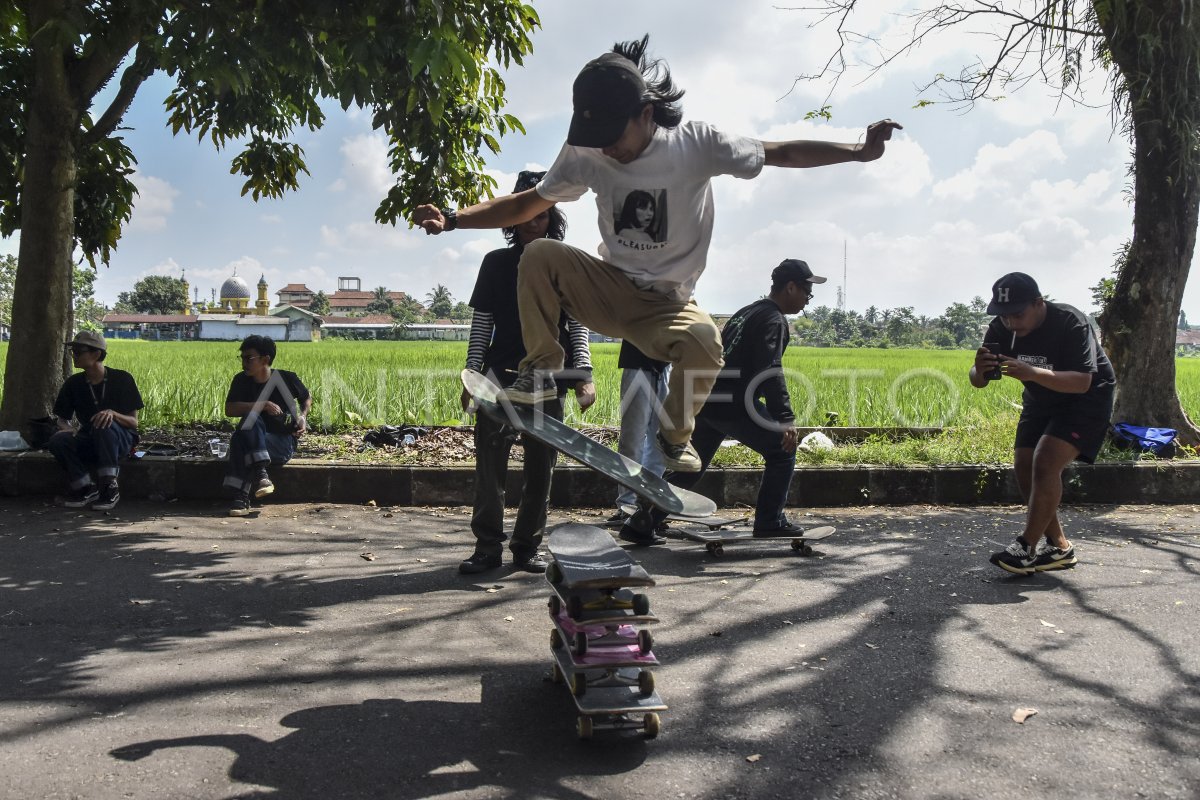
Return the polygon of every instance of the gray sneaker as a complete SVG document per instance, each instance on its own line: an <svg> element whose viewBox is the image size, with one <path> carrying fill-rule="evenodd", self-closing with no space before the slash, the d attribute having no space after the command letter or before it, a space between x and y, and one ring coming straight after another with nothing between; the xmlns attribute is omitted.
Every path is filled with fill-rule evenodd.
<svg viewBox="0 0 1200 800"><path fill-rule="evenodd" d="M667 441L660 432L656 436L656 444L663 457L664 465L667 470L678 472L696 473L701 471L702 465L697 452L689 441L681 444L674 444Z"/></svg>
<svg viewBox="0 0 1200 800"><path fill-rule="evenodd" d="M523 368L514 382L508 387L498 392L498 397L506 398L512 403L522 405L532 405L542 402L557 399L557 387L554 379L548 372L527 368Z"/></svg>

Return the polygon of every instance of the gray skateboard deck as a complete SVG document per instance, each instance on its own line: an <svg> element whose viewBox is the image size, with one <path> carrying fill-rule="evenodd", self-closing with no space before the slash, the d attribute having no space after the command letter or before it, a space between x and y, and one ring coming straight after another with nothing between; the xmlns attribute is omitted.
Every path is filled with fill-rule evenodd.
<svg viewBox="0 0 1200 800"><path fill-rule="evenodd" d="M556 590L611 589L654 586L655 582L649 575L616 541L606 530L593 526L573 523L556 526L547 539L547 548L554 559L547 572L547 578Z"/></svg>
<svg viewBox="0 0 1200 800"><path fill-rule="evenodd" d="M809 543L822 540L834 534L837 529L831 526L822 526L805 531L802 535L769 537L754 536L751 528L727 529L709 531L695 530L681 530L680 532L685 538L705 544L707 552L718 557L723 554L723 548L725 544L736 542L752 541L761 542L786 541L790 540L792 549L806 556L813 554Z"/></svg>
<svg viewBox="0 0 1200 800"><path fill-rule="evenodd" d="M716 503L701 495L674 487L661 478L643 469L640 464L589 438L564 423L545 415L534 406L514 404L498 396L500 389L483 374L470 370L462 370L461 381L473 399L479 411L526 434L532 438L605 475L617 483L629 489L650 504L665 511L699 517L710 515L716 510Z"/></svg>
<svg viewBox="0 0 1200 800"><path fill-rule="evenodd" d="M632 669L617 670L615 674L578 669L572 665L570 655L565 648L552 650L555 659L550 678L557 683L566 682L578 712L577 733L581 739L589 739L596 730L626 730L641 729L648 739L658 736L661 724L658 713L668 708L653 687L653 678L641 678L652 674L644 670Z"/></svg>

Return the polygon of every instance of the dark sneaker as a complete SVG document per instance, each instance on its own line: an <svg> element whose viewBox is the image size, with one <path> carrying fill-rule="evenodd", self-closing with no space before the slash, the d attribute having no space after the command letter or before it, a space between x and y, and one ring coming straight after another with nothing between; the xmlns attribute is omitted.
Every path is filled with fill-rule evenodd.
<svg viewBox="0 0 1200 800"><path fill-rule="evenodd" d="M557 398L557 387L553 378L549 373L532 369L522 369L517 378L510 386L498 392L498 398L506 398L514 404L531 405Z"/></svg>
<svg viewBox="0 0 1200 800"><path fill-rule="evenodd" d="M253 488L255 498L261 498L271 494L276 490L265 469L260 469L254 481Z"/></svg>
<svg viewBox="0 0 1200 800"><path fill-rule="evenodd" d="M1037 552L1034 564L1034 571L1046 571L1073 568L1077 562L1073 545L1064 550L1045 541Z"/></svg>
<svg viewBox="0 0 1200 800"><path fill-rule="evenodd" d="M251 512L251 508L249 494L245 492L239 492L234 495L227 515L234 517L241 517L248 516Z"/></svg>
<svg viewBox="0 0 1200 800"><path fill-rule="evenodd" d="M476 574L496 569L502 566L502 557L498 554L491 555L477 552L470 557L459 564L459 572L463 574Z"/></svg>
<svg viewBox="0 0 1200 800"><path fill-rule="evenodd" d="M656 436L656 444L662 454L665 468L671 471L693 473L701 471L701 461L690 441L682 444L674 444L667 441L660 432Z"/></svg>
<svg viewBox="0 0 1200 800"><path fill-rule="evenodd" d="M661 536L654 530L642 531L627 522L621 529L618 536L621 540L632 543L636 546L648 546L664 544L667 541L665 537Z"/></svg>
<svg viewBox="0 0 1200 800"><path fill-rule="evenodd" d="M991 563L1011 573L1025 575L1033 573L1036 569L1035 565L1037 557L1033 549L1019 537L1004 550L993 554L989 559Z"/></svg>
<svg viewBox="0 0 1200 800"><path fill-rule="evenodd" d="M80 508L85 507L94 502L99 498L99 492L94 484L75 490L71 490L64 497L62 503L66 508Z"/></svg>
<svg viewBox="0 0 1200 800"><path fill-rule="evenodd" d="M529 556L513 554L513 567L518 570L533 573L544 573L547 571L548 563L540 553L536 552Z"/></svg>
<svg viewBox="0 0 1200 800"><path fill-rule="evenodd" d="M802 537L806 533L806 529L787 520L784 520L783 524L773 528L755 528L751 534L757 538L764 538L779 537L783 538L792 537L790 538Z"/></svg>
<svg viewBox="0 0 1200 800"><path fill-rule="evenodd" d="M118 504L120 497L118 484L114 483L109 483L100 488L98 500L92 504L92 510L103 511L107 511L113 509Z"/></svg>

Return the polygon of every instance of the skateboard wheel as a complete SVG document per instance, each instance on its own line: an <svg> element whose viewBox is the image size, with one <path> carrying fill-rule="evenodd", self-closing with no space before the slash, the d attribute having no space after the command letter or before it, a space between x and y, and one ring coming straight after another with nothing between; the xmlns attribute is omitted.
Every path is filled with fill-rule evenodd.
<svg viewBox="0 0 1200 800"><path fill-rule="evenodd" d="M577 734L580 739L586 740L592 738L593 729L592 718L580 715L577 720Z"/></svg>
<svg viewBox="0 0 1200 800"><path fill-rule="evenodd" d="M651 651L653 640L651 633L647 630L643 629L638 631L637 639L639 651L641 655L645 655Z"/></svg>
<svg viewBox="0 0 1200 800"><path fill-rule="evenodd" d="M550 634L550 644L553 650L557 650L561 649L564 643L559 630L553 629Z"/></svg>
<svg viewBox="0 0 1200 800"><path fill-rule="evenodd" d="M588 639L586 633L581 631L575 633L573 651L576 656L585 656L588 650Z"/></svg>
<svg viewBox="0 0 1200 800"><path fill-rule="evenodd" d="M571 685L572 693L577 697L581 697L586 693L587 687L587 680L585 674L581 672L574 672L571 677Z"/></svg>
<svg viewBox="0 0 1200 800"><path fill-rule="evenodd" d="M548 605L551 617L556 617L560 614L562 606L561 599L556 595L554 595L549 598Z"/></svg>
<svg viewBox="0 0 1200 800"><path fill-rule="evenodd" d="M655 738L659 735L661 728L661 721L659 715L653 712L644 714L643 721L644 736L651 739Z"/></svg>
<svg viewBox="0 0 1200 800"><path fill-rule="evenodd" d="M709 553L716 557L719 557L723 556L724 549L722 544L718 542L712 542L708 547Z"/></svg>
<svg viewBox="0 0 1200 800"><path fill-rule="evenodd" d="M644 696L648 696L653 693L655 685L653 673L649 671L643 670L638 673L637 681L639 693Z"/></svg>
<svg viewBox="0 0 1200 800"><path fill-rule="evenodd" d="M549 582L553 584L559 584L563 579L563 575L561 569L556 561L552 561L548 564L546 575Z"/></svg>
<svg viewBox="0 0 1200 800"><path fill-rule="evenodd" d="M813 554L813 550L811 546L804 544L800 549L801 555L806 556L810 556Z"/></svg>
<svg viewBox="0 0 1200 800"><path fill-rule="evenodd" d="M574 620L579 620L583 615L583 604L582 600L579 596L573 595L568 600L567 605L568 615Z"/></svg>
<svg viewBox="0 0 1200 800"><path fill-rule="evenodd" d="M564 682L565 678L564 674L557 663L552 665L550 676L551 683L560 684Z"/></svg>
<svg viewBox="0 0 1200 800"><path fill-rule="evenodd" d="M635 615L642 616L648 615L650 610L650 602L648 596L644 594L639 593L633 595L632 602L632 608Z"/></svg>
<svg viewBox="0 0 1200 800"><path fill-rule="evenodd" d="M791 548L795 551L800 551L803 546L802 540L798 539L793 539L791 543Z"/></svg>
<svg viewBox="0 0 1200 800"><path fill-rule="evenodd" d="M717 551L718 545L716 542L708 542L705 547L707 552L711 555L717 555Z"/></svg>

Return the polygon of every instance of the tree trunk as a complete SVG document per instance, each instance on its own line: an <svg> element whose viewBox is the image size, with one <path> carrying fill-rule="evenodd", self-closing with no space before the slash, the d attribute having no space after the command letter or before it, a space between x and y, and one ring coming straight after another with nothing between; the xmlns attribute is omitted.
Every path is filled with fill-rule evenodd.
<svg viewBox="0 0 1200 800"><path fill-rule="evenodd" d="M1157 18L1165 22L1154 30L1138 31L1136 23L1112 41L1114 57L1129 87L1134 150L1134 214L1133 235L1126 262L1121 266L1112 299L1106 305L1102 324L1104 346L1113 363L1119 384L1113 420L1178 429L1182 444L1200 445L1200 432L1181 407L1176 389L1175 344L1181 303L1194 251L1200 207L1200 169L1192 140L1200 120L1197 103L1200 81L1195 64L1180 56L1191 48L1181 42L1199 34L1194 14L1169 1L1142 6L1136 22ZM1143 36L1161 37L1158 51L1137 45Z"/></svg>
<svg viewBox="0 0 1200 800"><path fill-rule="evenodd" d="M0 406L0 430L27 429L29 419L49 413L63 379L63 343L68 339L70 321L74 232L74 193L77 171L75 153L79 121L60 54L53 46L50 53L35 53L35 75L29 103L21 202L21 233L13 300L11 335L5 368L3 402Z"/></svg>

